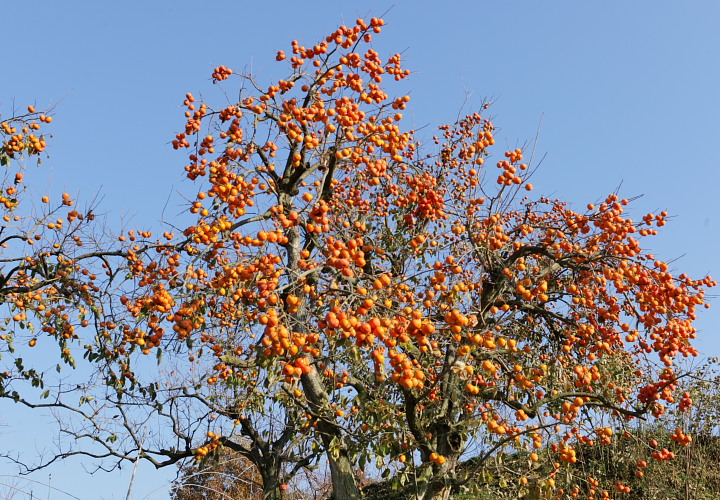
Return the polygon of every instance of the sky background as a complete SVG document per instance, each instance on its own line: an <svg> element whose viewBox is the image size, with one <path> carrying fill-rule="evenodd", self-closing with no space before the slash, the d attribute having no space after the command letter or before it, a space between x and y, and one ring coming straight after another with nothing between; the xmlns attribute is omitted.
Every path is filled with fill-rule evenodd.
<svg viewBox="0 0 720 500"><path fill-rule="evenodd" d="M291 39L311 46L341 24L353 24L356 17L385 17L385 30L373 39L373 48L386 57L398 51L413 74L396 93L409 89L412 99L402 124L419 128L453 121L460 112L475 112L487 97L496 101L491 110L498 131L495 153L538 139L535 158L545 157L533 180L534 194L560 198L580 208L618 189L621 197L644 196L630 206L636 219L650 211L668 210L671 219L649 249L690 276L720 275L718 260L718 161L715 156L720 134L720 1L704 1L451 1L288 2L284 0L254 2L222 0L192 1L39 1L0 2L4 47L0 78L0 112L4 117L33 103L39 108L54 107L49 157L38 171L29 172L29 182L37 192L69 192L84 202L98 198L99 208L115 226L146 227L181 213L182 204L184 153L175 152L169 143L184 125L182 102L186 92L218 98L209 76L215 66L225 65L237 71L251 70L265 87L284 75L287 66L273 61L277 50L289 51ZM85 475L82 461L75 460L33 476L34 480L48 483L81 499L125 499L131 466L124 467L122 473ZM0 448L22 450L30 457L52 437L50 419L28 414L3 401L0 405ZM168 482L175 472L140 467L132 499L167 499ZM698 348L706 356L720 355L717 308L700 314ZM12 482L16 469L0 461L0 482L34 491L35 498L62 499L73 498L38 484Z"/></svg>

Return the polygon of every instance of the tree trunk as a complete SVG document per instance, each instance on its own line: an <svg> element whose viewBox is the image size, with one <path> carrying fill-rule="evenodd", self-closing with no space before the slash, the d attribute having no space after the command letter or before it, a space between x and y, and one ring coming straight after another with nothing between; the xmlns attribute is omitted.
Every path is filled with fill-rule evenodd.
<svg viewBox="0 0 720 500"><path fill-rule="evenodd" d="M431 481L425 494L423 497L423 500L449 500L451 493L451 487L444 484L440 481L434 480L436 481Z"/></svg>
<svg viewBox="0 0 720 500"><path fill-rule="evenodd" d="M445 451L446 462L441 466L433 465L429 465L423 469L420 475L417 479L417 492L416 496L418 500L450 500L452 489L452 484L449 478L453 478L455 475L460 453L447 451L447 446L440 446L439 448Z"/></svg>
<svg viewBox="0 0 720 500"><path fill-rule="evenodd" d="M444 474L436 472L433 467L428 467L423 470L416 483L416 496L412 499L425 500L449 500L452 488L444 480Z"/></svg>
<svg viewBox="0 0 720 500"><path fill-rule="evenodd" d="M357 500L361 499L346 447L343 441L341 430L334 421L327 420L323 417L327 415L327 411L330 407L328 395L324 389L318 373L315 371L302 375L301 380L307 398L314 413L322 417L318 420L317 428L320 433L330 466L334 498L338 500Z"/></svg>
<svg viewBox="0 0 720 500"><path fill-rule="evenodd" d="M328 455L331 473L331 479L333 487L333 495L336 500L344 499L353 500L361 498L346 450L341 450L340 455L336 458L330 456L330 452Z"/></svg>
<svg viewBox="0 0 720 500"><path fill-rule="evenodd" d="M260 469L261 474L263 481L263 500L282 500L283 496L280 479L280 471L277 467L267 466Z"/></svg>

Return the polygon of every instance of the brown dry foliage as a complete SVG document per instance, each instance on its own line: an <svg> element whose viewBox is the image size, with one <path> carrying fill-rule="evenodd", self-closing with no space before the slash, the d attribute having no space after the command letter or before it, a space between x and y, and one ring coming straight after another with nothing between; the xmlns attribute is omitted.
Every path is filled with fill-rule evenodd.
<svg viewBox="0 0 720 500"><path fill-rule="evenodd" d="M171 496L172 500L222 500L235 499L262 500L262 480L256 467L248 460L239 454L227 448L220 448L215 457L200 464L193 462L184 465L180 470L180 476L175 484Z"/></svg>

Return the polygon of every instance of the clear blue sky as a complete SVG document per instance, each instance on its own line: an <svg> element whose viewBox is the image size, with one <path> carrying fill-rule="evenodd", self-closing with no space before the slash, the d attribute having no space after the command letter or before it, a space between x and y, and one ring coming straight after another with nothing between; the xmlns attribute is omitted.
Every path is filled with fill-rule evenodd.
<svg viewBox="0 0 720 500"><path fill-rule="evenodd" d="M634 204L638 218L648 211L667 210L673 217L651 249L678 269L697 277L710 273L720 277L717 190L720 179L716 150L720 135L720 4L716 0L675 2L648 0L591 2L567 1L375 1L249 2L238 0L111 2L41 0L32 2L4 2L0 9L4 49L0 81L0 110L5 116L15 107L55 105L49 160L32 177L39 192L48 187L53 193L67 190L86 200L100 193L100 207L114 223L130 219L133 227L157 223L167 200L166 218L178 214L181 201L173 193L188 186L182 181L183 157L168 144L183 125L181 104L185 93L211 93L210 72L222 63L236 70L250 69L267 85L281 75L273 54L295 39L311 45L344 22L381 15L391 7L384 32L372 42L380 53L404 51L405 66L415 71L407 84L413 98L408 112L417 127L452 121L469 95L464 111L473 111L485 97L497 98L493 109L500 142L512 147L533 140L540 126L537 152L547 156L533 181L537 193L565 199L580 207L604 197L620 186L621 197L644 196ZM87 480L78 461L53 469L52 485L84 499L125 498L129 465L121 477L99 474ZM135 498L166 498L168 473L141 468ZM699 348L704 355L720 355L720 341L716 332L720 308L701 314ZM25 416L6 403L0 403L0 442L13 444ZM35 492L47 497L47 488L35 486ZM11 467L0 463L0 473L11 473ZM54 493L49 499L71 498ZM46 482L47 471L35 477ZM37 433L38 447L46 437Z"/></svg>

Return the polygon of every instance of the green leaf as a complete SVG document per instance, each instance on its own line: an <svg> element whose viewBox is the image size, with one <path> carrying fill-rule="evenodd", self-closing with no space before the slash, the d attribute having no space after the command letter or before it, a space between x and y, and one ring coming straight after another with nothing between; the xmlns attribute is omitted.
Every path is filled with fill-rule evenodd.
<svg viewBox="0 0 720 500"><path fill-rule="evenodd" d="M152 384L148 387L148 391L153 401L157 398L157 395L156 390L153 384Z"/></svg>
<svg viewBox="0 0 720 500"><path fill-rule="evenodd" d="M491 483L493 480L493 475L488 471L489 470L483 469L481 473L481 478L482 482L487 483Z"/></svg>
<svg viewBox="0 0 720 500"><path fill-rule="evenodd" d="M333 458L337 459L340 455L341 448L341 444L338 438L337 437L333 437L333 438L329 445L328 450Z"/></svg>

